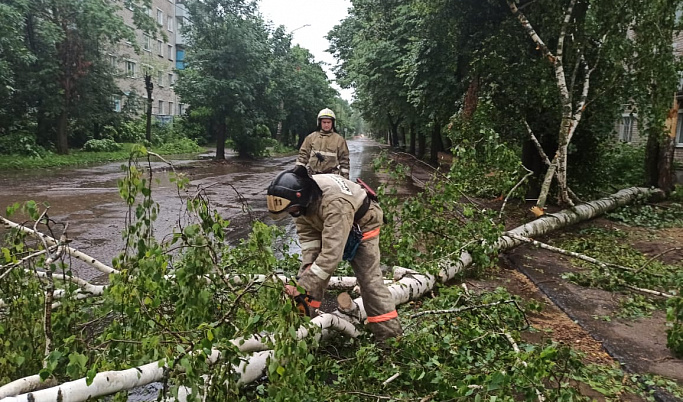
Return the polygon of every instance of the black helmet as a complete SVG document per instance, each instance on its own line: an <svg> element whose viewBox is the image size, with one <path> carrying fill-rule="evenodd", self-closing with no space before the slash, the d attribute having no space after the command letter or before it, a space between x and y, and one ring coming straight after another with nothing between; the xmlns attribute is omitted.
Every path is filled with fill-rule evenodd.
<svg viewBox="0 0 683 402"><path fill-rule="evenodd" d="M275 219L283 217L288 208L295 206L300 207L301 213L309 205L313 195L315 182L310 177L304 166L297 166L296 168L282 172L273 180L267 190L267 201L268 209Z"/></svg>

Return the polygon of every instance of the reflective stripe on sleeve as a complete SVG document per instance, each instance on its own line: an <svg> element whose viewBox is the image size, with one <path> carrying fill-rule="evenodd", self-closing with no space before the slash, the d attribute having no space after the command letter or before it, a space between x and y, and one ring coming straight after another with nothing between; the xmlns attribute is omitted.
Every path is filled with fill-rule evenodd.
<svg viewBox="0 0 683 402"><path fill-rule="evenodd" d="M362 240L367 240L375 237L379 235L380 233L380 227L377 228L364 233L363 232Z"/></svg>
<svg viewBox="0 0 683 402"><path fill-rule="evenodd" d="M398 317L397 311L395 310L385 314L370 317L369 315L366 320L370 323L377 323L387 321Z"/></svg>
<svg viewBox="0 0 683 402"><path fill-rule="evenodd" d="M314 240L310 241L301 243L301 249L303 250L307 250L321 247L321 241L319 240Z"/></svg>
<svg viewBox="0 0 683 402"><path fill-rule="evenodd" d="M310 267L310 271L318 277L323 280L326 280L331 276L328 274L320 267L314 262Z"/></svg>

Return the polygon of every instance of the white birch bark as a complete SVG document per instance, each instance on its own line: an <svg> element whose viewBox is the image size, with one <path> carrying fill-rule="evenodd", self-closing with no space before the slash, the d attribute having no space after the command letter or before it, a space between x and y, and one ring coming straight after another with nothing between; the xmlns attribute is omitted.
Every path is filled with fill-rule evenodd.
<svg viewBox="0 0 683 402"><path fill-rule="evenodd" d="M118 273L118 271L111 267L88 255L70 247L65 247L64 252L82 261L103 273L109 274L112 273ZM8 227L16 229L29 234L40 239L44 239L48 245L53 246L57 245L58 241L55 239L42 233L38 232L19 224L13 222L5 218L0 216L0 221Z"/></svg>
<svg viewBox="0 0 683 402"><path fill-rule="evenodd" d="M573 110L571 88L567 86L567 79L564 69L564 46L568 29L576 0L572 0L566 9L558 39L557 49L555 55L550 51L523 13L517 8L513 0L506 0L512 13L520 22L523 28L538 47L551 62L554 70L557 85L559 92L562 111L562 117L558 135L558 148L547 171L542 184L541 191L536 206L542 210L546 203L553 177L556 177L559 187L559 198L561 203L573 206L572 197L570 199L567 182L567 158L568 146L575 131L581 119L582 113L586 105L586 100L590 83L590 74L593 70L589 70L583 58L581 60L585 67L585 72L582 95L577 108ZM575 76L574 72L570 80L573 86Z"/></svg>
<svg viewBox="0 0 683 402"><path fill-rule="evenodd" d="M7 396L2 402L28 401L85 401L89 398L107 395L161 380L163 373L163 362L154 362L139 367L121 371L112 371L97 374L92 385L87 387L84 378L55 387L10 397L5 387L0 387L0 397ZM507 232L515 236L503 235L491 247L491 251L502 251L510 249L522 243L517 236L534 237L595 217L616 208L627 204L640 196L648 196L662 192L656 189L638 188L627 188L608 197L587 203L553 214L549 214ZM396 283L388 287L397 305L416 299L431 291L437 280L447 282L472 263L472 256L464 251L458 260L445 260L440 265L441 269L437 276L426 274L418 274L411 270L403 269L405 276ZM240 383L246 383L256 380L264 375L268 358L272 356L272 351L259 351L243 362L238 369L240 374ZM332 313L319 316L311 321L323 330L335 329L351 336L357 336L357 331L353 324ZM240 348L246 350L260 349L271 339L261 336L240 340ZM353 301L358 305L361 321L367 317L361 297ZM297 337L306 337L311 335L309 329L303 328L297 332ZM217 361L221 353L215 350L209 360ZM317 330L314 336L320 336Z"/></svg>

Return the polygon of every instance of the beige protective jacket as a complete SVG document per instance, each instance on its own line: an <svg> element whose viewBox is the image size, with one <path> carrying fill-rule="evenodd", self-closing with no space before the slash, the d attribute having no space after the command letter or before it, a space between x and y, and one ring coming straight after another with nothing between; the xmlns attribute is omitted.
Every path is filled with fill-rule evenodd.
<svg viewBox="0 0 683 402"><path fill-rule="evenodd" d="M352 225L355 212L360 208L367 195L364 189L359 185L334 174L320 174L312 176L322 191L322 198L308 208L314 209L296 219L297 231L302 250L302 267L312 263L310 270L319 280L327 280L334 272L342 258L344 248ZM363 232L380 226L366 227L360 226ZM309 289L304 283L300 283L304 288ZM362 223L366 219L360 219ZM303 276L301 280L307 280Z"/></svg>
<svg viewBox="0 0 683 402"><path fill-rule="evenodd" d="M309 303L309 307L319 308L324 295L324 290L342 258L344 249L356 212L362 205L367 196L365 190L358 185L335 174L321 174L312 176L322 191L322 197L310 206L306 214L295 219L303 256L302 266L299 272L298 285L304 288L315 300ZM373 332L377 341L400 335L402 331L392 295L384 283L380 267L379 234L383 219L383 212L377 203L371 202L366 214L356 222L360 226L363 236L356 255L350 262L360 286L369 329Z"/></svg>
<svg viewBox="0 0 683 402"><path fill-rule="evenodd" d="M310 166L314 174L329 173L336 173L348 179L350 166L348 145L343 137L335 132L325 133L321 131L315 131L306 137L300 149L296 164L306 166Z"/></svg>

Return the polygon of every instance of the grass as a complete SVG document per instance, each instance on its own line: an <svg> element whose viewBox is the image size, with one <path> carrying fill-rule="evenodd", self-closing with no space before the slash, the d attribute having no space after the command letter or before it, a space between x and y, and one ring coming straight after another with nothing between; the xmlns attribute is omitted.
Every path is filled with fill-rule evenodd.
<svg viewBox="0 0 683 402"><path fill-rule="evenodd" d="M72 150L69 155L48 154L47 156L41 158L13 155L0 155L0 171L36 169L47 168L70 166L79 166L126 160L130 157L130 150L134 144L130 143L125 143L122 150L111 152L89 152L78 150ZM190 141L194 146L184 143L176 143L174 142L149 149L162 155L168 155L186 153L196 153L201 152L203 148Z"/></svg>

